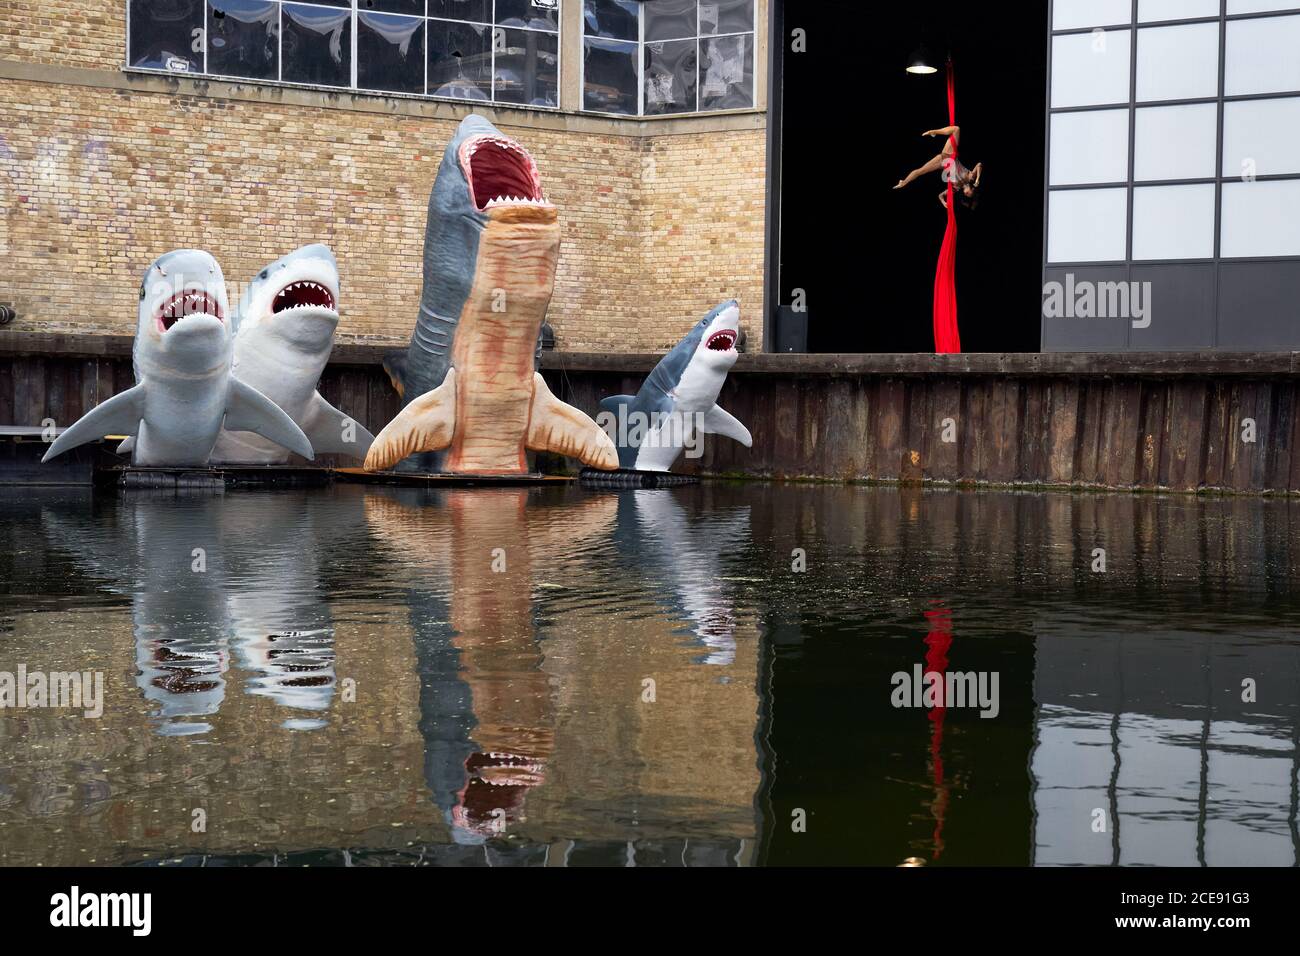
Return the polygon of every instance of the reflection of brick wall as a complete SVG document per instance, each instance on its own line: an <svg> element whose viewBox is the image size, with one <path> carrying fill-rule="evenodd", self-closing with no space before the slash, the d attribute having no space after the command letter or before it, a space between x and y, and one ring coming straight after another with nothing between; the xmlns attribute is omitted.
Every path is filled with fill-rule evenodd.
<svg viewBox="0 0 1300 956"><path fill-rule="evenodd" d="M139 278L150 260L169 249L193 245L215 253L230 283L246 283L263 264L305 242L326 241L339 257L343 283L341 339L406 340L416 314L426 203L443 147L462 111L441 109L437 118L411 108L390 113L303 104L279 87L243 87L235 99L218 83L205 95L189 80L175 94L155 79L123 84L124 0L0 0L0 67L11 77L33 63L50 64L51 74L0 79L7 121L0 125L1 302L18 307L18 331L133 331ZM762 129L726 129L647 136L634 124L503 110L498 124L533 151L564 225L564 242L550 318L564 350L638 351L666 348L717 301L732 295L742 300L753 349L761 339L765 135ZM384 100L363 97L368 110Z"/></svg>

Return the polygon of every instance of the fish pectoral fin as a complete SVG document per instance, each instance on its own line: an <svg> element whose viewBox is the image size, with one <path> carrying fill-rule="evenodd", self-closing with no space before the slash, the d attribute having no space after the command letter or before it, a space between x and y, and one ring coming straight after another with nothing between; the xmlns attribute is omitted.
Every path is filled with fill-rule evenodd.
<svg viewBox="0 0 1300 956"><path fill-rule="evenodd" d="M98 405L59 435L42 458L42 463L70 449L111 434L122 434L135 435L139 428L144 409L145 384L143 382Z"/></svg>
<svg viewBox="0 0 1300 956"><path fill-rule="evenodd" d="M302 422L302 429L317 454L332 453L349 455L359 459L365 459L375 437L362 425L333 406L316 391L310 401Z"/></svg>
<svg viewBox="0 0 1300 956"><path fill-rule="evenodd" d="M303 431L279 406L256 389L237 379L230 378L224 426L227 431L246 431L253 432L309 460L314 458L313 448Z"/></svg>
<svg viewBox="0 0 1300 956"><path fill-rule="evenodd" d="M559 400L551 393L540 373L534 373L534 393L525 445L531 450L550 452L574 458L589 466L612 471L619 467L617 450L609 436L590 418L578 409Z"/></svg>
<svg viewBox="0 0 1300 956"><path fill-rule="evenodd" d="M382 366L387 374L393 387L400 397L404 397L407 359L407 350L394 350L385 354L382 359Z"/></svg>
<svg viewBox="0 0 1300 956"><path fill-rule="evenodd" d="M374 438L365 459L364 468L371 471L384 470L415 453L442 450L451 444L455 427L456 381L455 368L449 368L442 384L411 402Z"/></svg>
<svg viewBox="0 0 1300 956"><path fill-rule="evenodd" d="M720 435L731 438L747 447L752 447L752 436L748 429L737 419L715 403L704 415L701 428L704 433Z"/></svg>

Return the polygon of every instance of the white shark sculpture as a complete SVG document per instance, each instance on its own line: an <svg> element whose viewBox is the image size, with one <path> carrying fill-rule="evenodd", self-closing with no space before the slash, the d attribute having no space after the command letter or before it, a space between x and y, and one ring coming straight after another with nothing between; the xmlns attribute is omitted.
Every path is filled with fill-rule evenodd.
<svg viewBox="0 0 1300 956"><path fill-rule="evenodd" d="M314 244L300 248L264 268L250 283L236 310L233 371L235 378L268 396L304 431L316 454L335 453L364 459L374 438L369 431L326 401L315 389L332 350L334 333L338 323L339 278L335 257L326 245ZM238 432L227 429L220 435L212 459L218 462L276 464L288 462L288 452L281 446L249 432Z"/></svg>
<svg viewBox="0 0 1300 956"><path fill-rule="evenodd" d="M310 459L313 449L300 428L271 399L231 376L232 340L227 321L228 308L224 277L212 255L196 250L177 250L163 255L147 268L142 282L133 357L136 385L97 406L58 436L45 455L43 462L79 445L113 434L129 434L134 465L199 466L207 464L221 428L253 431Z"/></svg>
<svg viewBox="0 0 1300 956"><path fill-rule="evenodd" d="M597 423L616 439L620 468L641 471L668 472L688 442L695 441L700 434L721 434L751 448L752 436L746 427L717 404L718 395L738 357L737 343L741 335L739 305L731 299L714 308L656 365L636 395L616 395L601 400Z"/></svg>

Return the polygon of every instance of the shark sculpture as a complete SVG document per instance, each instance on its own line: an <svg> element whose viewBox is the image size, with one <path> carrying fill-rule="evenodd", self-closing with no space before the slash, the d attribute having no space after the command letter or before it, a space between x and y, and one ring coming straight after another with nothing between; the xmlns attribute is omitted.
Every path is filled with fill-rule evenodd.
<svg viewBox="0 0 1300 956"><path fill-rule="evenodd" d="M753 441L747 428L716 403L727 374L739 358L736 346L741 334L739 306L733 299L716 306L657 364L636 395L614 395L601 401L602 412L597 419L607 431L617 432L619 466L627 470L668 472L684 448L699 434L722 434L750 447Z"/></svg>
<svg viewBox="0 0 1300 956"><path fill-rule="evenodd" d="M447 147L430 196L424 252L424 283L416 328L407 353L391 356L385 366L407 405L373 442L364 465L369 470L384 470L414 454L447 451L441 469L460 474L519 474L526 471L526 450L548 451L576 458L595 468L617 468L617 455L612 442L584 413L556 399L534 368L538 335L553 290L560 238L557 209L544 198L538 167L526 150L478 114L464 119Z"/></svg>
<svg viewBox="0 0 1300 956"><path fill-rule="evenodd" d="M134 439L130 448L134 465L199 466L207 464L221 428L255 432L309 459L313 457L311 444L298 426L275 403L254 388L231 376L232 348L225 283L220 267L209 254L195 250L177 250L163 255L147 268L142 282L133 357L136 385L98 405L58 436L44 456L44 462L69 449L111 434L127 434Z"/></svg>
<svg viewBox="0 0 1300 956"><path fill-rule="evenodd" d="M338 321L339 278L335 257L325 245L315 244L299 248L265 267L250 283L235 312L233 376L273 400L305 432L316 454L346 454L364 460L374 435L324 399L317 390L317 384L329 358ZM215 462L279 464L289 461L287 449L254 433L222 430L212 457Z"/></svg>

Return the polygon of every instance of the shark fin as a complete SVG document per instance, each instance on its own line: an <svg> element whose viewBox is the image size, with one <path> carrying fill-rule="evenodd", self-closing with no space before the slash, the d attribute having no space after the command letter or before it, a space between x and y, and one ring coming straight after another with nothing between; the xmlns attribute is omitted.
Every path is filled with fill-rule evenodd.
<svg viewBox="0 0 1300 956"><path fill-rule="evenodd" d="M303 418L302 429L310 441L313 449L317 454L326 453L346 454L363 460L374 440L373 435L358 422L343 413L327 402L318 392L313 394Z"/></svg>
<svg viewBox="0 0 1300 956"><path fill-rule="evenodd" d="M373 441L365 458L364 469L371 471L385 470L413 453L441 450L449 446L453 437L455 422L456 376L455 368L449 368L442 384L414 400L395 416Z"/></svg>
<svg viewBox="0 0 1300 956"><path fill-rule="evenodd" d="M407 350L395 350L385 353L382 360L382 365L390 380L393 387L400 397L404 397L407 360Z"/></svg>
<svg viewBox="0 0 1300 956"><path fill-rule="evenodd" d="M144 409L145 384L141 383L101 403L60 434L42 458L42 463L70 449L110 434L135 434L139 428Z"/></svg>
<svg viewBox="0 0 1300 956"><path fill-rule="evenodd" d="M136 441L135 436L129 436L119 443L116 449L116 454L123 455L127 455L132 454Z"/></svg>
<svg viewBox="0 0 1300 956"><path fill-rule="evenodd" d="M752 437L748 429L737 419L715 403L704 415L701 428L704 433L720 435L731 438L747 447L752 447Z"/></svg>
<svg viewBox="0 0 1300 956"><path fill-rule="evenodd" d="M224 428L229 431L248 431L253 432L309 460L315 458L312 446L304 433L293 420L270 399L252 387L232 377L229 381Z"/></svg>
<svg viewBox="0 0 1300 956"><path fill-rule="evenodd" d="M601 400L599 404L600 408L604 411L616 414L621 406L630 405L635 401L635 396L629 395L616 395L607 397Z"/></svg>
<svg viewBox="0 0 1300 956"><path fill-rule="evenodd" d="M619 467L617 450L608 435L586 415L578 409L559 400L552 394L539 373L535 373L533 400L526 438L526 445L530 450L551 452L574 458L589 466L612 471Z"/></svg>

